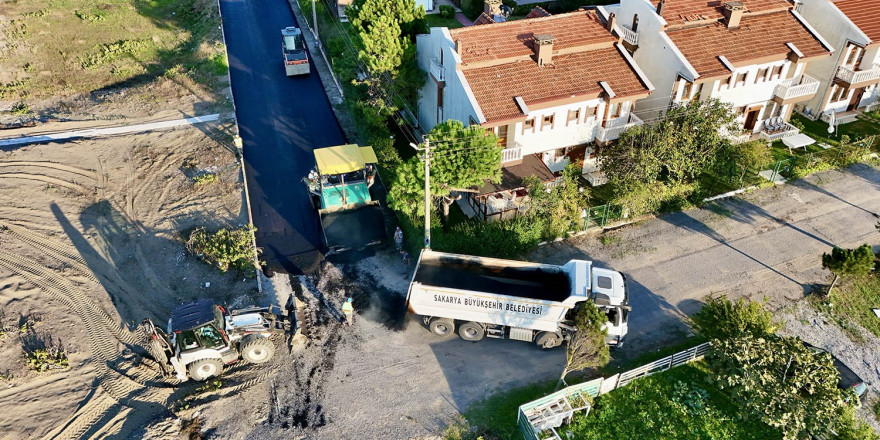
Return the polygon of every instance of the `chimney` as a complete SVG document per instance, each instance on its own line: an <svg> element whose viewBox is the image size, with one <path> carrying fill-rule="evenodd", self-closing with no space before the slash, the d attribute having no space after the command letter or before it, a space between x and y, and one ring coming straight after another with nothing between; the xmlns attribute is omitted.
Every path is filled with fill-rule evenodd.
<svg viewBox="0 0 880 440"><path fill-rule="evenodd" d="M616 24L616 14L612 12L612 13L609 14L609 17L606 24L607 29L609 32L613 32L613 30Z"/></svg>
<svg viewBox="0 0 880 440"><path fill-rule="evenodd" d="M656 8L656 14L662 16L662 10L665 3L665 0L660 0Z"/></svg>
<svg viewBox="0 0 880 440"><path fill-rule="evenodd" d="M538 65L541 66L552 64L552 59L553 45L555 38L549 34L543 34L541 35L535 35L534 40L536 56Z"/></svg>
<svg viewBox="0 0 880 440"><path fill-rule="evenodd" d="M724 15L725 19L724 21L727 27L733 29L738 28L742 17L746 9L744 4L740 1L729 1L724 4Z"/></svg>
<svg viewBox="0 0 880 440"><path fill-rule="evenodd" d="M461 39L456 39L455 42L455 50L460 56L462 53L462 44Z"/></svg>
<svg viewBox="0 0 880 440"><path fill-rule="evenodd" d="M501 10L502 0L484 0L484 12L493 18L496 15L501 15Z"/></svg>

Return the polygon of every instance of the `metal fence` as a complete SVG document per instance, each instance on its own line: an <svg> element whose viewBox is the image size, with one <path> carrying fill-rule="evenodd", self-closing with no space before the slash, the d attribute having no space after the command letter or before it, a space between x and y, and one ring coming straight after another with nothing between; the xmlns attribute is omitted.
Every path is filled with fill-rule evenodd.
<svg viewBox="0 0 880 440"><path fill-rule="evenodd" d="M572 386L520 406L517 420L517 424L525 440L552 439L562 440L555 430L563 424L570 422L575 412L582 411L588 413L591 407L589 402L592 398L627 385L636 379L664 371L702 358L709 351L709 343L707 342L634 369L605 378L600 378L584 383Z"/></svg>

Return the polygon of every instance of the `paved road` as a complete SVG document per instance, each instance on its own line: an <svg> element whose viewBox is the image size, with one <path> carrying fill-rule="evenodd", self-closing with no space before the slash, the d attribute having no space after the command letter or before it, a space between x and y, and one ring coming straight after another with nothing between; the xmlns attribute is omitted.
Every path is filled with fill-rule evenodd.
<svg viewBox="0 0 880 440"><path fill-rule="evenodd" d="M820 255L831 250L832 246L854 247L863 243L880 244L880 236L874 226L878 220L874 213L880 213L880 170L864 165L856 165L845 170L822 173L794 183L778 186L720 202L703 209L671 214L614 232L604 245L597 237L578 238L542 247L529 256L529 260L562 263L572 258L592 259L628 275L633 311L630 319L629 350L640 350L672 340L687 330L682 321L683 317L698 310L705 295L716 293L748 297L759 301L767 298L772 309L784 305L830 280L830 274L821 268Z"/></svg>
<svg viewBox="0 0 880 440"><path fill-rule="evenodd" d="M264 250L263 258L271 270L297 273L312 268L321 258L320 222L301 180L314 164L313 148L343 144L345 140L317 74L291 78L286 77L281 59L280 29L297 24L286 0L220 0L224 31L228 47L231 82L240 132L244 145L244 160L258 246Z"/></svg>

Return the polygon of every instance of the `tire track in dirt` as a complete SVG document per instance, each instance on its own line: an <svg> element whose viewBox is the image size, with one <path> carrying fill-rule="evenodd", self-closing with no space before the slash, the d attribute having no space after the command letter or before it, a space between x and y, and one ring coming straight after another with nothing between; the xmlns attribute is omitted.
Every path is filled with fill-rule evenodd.
<svg viewBox="0 0 880 440"><path fill-rule="evenodd" d="M119 353L118 342L109 333L117 333L124 335L117 326L111 326L116 331L107 331L106 320L109 315L102 311L74 286L56 272L35 261L6 252L0 251L0 265L22 276L71 308L81 319L86 327L100 389L104 390L118 404L136 409L143 404L165 404L172 393L173 389L148 387L114 371L109 365L115 365ZM78 409L61 430L49 438L78 438L91 430L95 424L104 418L116 403L109 406L98 399L89 399ZM143 343L130 335L121 337L137 343Z"/></svg>
<svg viewBox="0 0 880 440"><path fill-rule="evenodd" d="M82 193L84 195L88 195L89 191L83 186L79 184L40 174L20 173L0 173L0 178L9 178L29 180L36 181L65 188Z"/></svg>
<svg viewBox="0 0 880 440"><path fill-rule="evenodd" d="M32 167L56 169L57 170L64 171L92 178L96 178L96 171L52 162L32 161L9 161L5 162L0 162L0 167Z"/></svg>

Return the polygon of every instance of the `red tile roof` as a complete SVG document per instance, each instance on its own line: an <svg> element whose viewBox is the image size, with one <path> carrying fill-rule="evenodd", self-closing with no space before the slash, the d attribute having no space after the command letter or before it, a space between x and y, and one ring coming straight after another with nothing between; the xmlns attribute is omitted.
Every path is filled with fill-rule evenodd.
<svg viewBox="0 0 880 440"><path fill-rule="evenodd" d="M838 0L833 3L839 9L864 33L875 43L880 42L880 1L876 0Z"/></svg>
<svg viewBox="0 0 880 440"><path fill-rule="evenodd" d="M497 60L533 54L532 43L534 35L549 34L555 36L554 50L558 50L591 44L605 42L610 45L617 40L606 29L601 19L593 11L579 11L570 13L525 20L515 20L488 26L473 26L450 30L453 41L461 40L463 50L460 54L464 64L482 61Z"/></svg>
<svg viewBox="0 0 880 440"><path fill-rule="evenodd" d="M670 27L691 22L723 18L723 13L725 0L666 0L661 10L661 14ZM792 5L785 0L738 0L745 4L747 13L751 13L785 9ZM657 0L650 0L656 7Z"/></svg>
<svg viewBox="0 0 880 440"><path fill-rule="evenodd" d="M530 19L535 18L546 17L551 15L553 15L539 6L535 6L526 16L525 19Z"/></svg>
<svg viewBox="0 0 880 440"><path fill-rule="evenodd" d="M484 12L480 14L480 16L473 22L473 26L489 24L494 24L495 20L490 15L485 12Z"/></svg>
<svg viewBox="0 0 880 440"><path fill-rule="evenodd" d="M464 69L463 73L473 92L488 123L520 117L522 113L513 98L521 95L527 106L578 96L593 98L602 92L599 81L606 81L618 97L649 93L647 89L615 46L605 48L553 56L552 65L539 67L536 62L514 62L479 68ZM497 25L489 28L501 27Z"/></svg>
<svg viewBox="0 0 880 440"><path fill-rule="evenodd" d="M717 57L723 56L732 63L742 62L775 56L782 61L791 51L785 44L791 42L807 57L824 55L829 53L813 35L788 11L748 16L743 17L739 28L729 29L721 22L694 27L675 30L666 30L667 34L686 58L702 77L707 77L730 73Z"/></svg>

